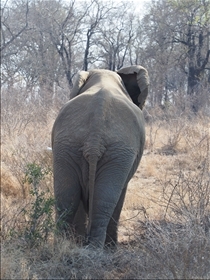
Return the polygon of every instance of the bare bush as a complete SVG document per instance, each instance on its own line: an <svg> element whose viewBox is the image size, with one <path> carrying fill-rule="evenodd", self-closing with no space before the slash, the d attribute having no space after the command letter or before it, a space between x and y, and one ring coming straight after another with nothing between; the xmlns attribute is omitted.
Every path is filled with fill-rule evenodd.
<svg viewBox="0 0 210 280"><path fill-rule="evenodd" d="M210 275L210 242L209 235L206 235L202 227L201 226L193 227L189 225L185 225L178 223L169 222L164 220L162 221L155 221L147 220L147 221L139 223L139 229L140 235L136 230L136 245L145 253L145 257L150 259L150 278L173 279L207 279Z"/></svg>
<svg viewBox="0 0 210 280"><path fill-rule="evenodd" d="M162 194L165 205L165 219L169 218L172 220L190 224L191 226L196 225L203 225L207 233L210 226L209 221L207 224L207 219L210 215L210 180L207 168L208 165L206 157L206 161L199 171L195 173L190 171L188 172L179 171L178 176L167 181L163 185L163 192Z"/></svg>
<svg viewBox="0 0 210 280"><path fill-rule="evenodd" d="M27 192L27 185L23 183L26 164L36 162L45 167L51 167L51 154L47 151L47 147L50 146L50 133L53 120L52 119L57 112L58 111L52 108L50 109L45 106L40 106L39 104L24 100L24 99L20 93L19 95L16 88L16 92L13 92L14 98L11 97L12 92L8 92L9 98L4 92L2 111L2 118L1 123L2 135L1 139L3 152L1 159L5 170L11 174L19 187L21 188L22 196L26 198ZM4 193L8 192L10 187L12 190L12 184L4 175L2 179L2 188Z"/></svg>

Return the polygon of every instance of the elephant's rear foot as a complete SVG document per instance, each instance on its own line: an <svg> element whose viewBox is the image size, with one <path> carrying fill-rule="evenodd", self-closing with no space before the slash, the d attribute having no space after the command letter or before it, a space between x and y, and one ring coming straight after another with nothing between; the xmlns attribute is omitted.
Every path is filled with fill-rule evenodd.
<svg viewBox="0 0 210 280"><path fill-rule="evenodd" d="M111 235L113 236L112 237L108 235L106 235L105 246L107 248L112 248L110 249L115 248L116 248L118 243L117 240L117 233L116 236Z"/></svg>

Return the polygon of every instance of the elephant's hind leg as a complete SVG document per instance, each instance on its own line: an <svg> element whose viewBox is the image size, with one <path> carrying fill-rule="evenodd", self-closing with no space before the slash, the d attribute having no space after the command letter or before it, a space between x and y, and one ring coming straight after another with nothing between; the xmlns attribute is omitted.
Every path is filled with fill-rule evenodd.
<svg viewBox="0 0 210 280"><path fill-rule="evenodd" d="M105 246L111 247L115 247L117 245L118 237L118 223L120 215L124 201L127 185L122 191L120 198L116 206L113 214L108 225L107 230L105 244Z"/></svg>
<svg viewBox="0 0 210 280"><path fill-rule="evenodd" d="M81 198L81 188L76 170L72 166L71 162L66 160L62 158L54 158L54 189L56 204L56 219L57 225L60 230L64 230L68 233L71 233L73 229L74 219L76 213L79 207L80 202Z"/></svg>
<svg viewBox="0 0 210 280"><path fill-rule="evenodd" d="M107 228L107 231L105 245L109 247L114 247L117 245L118 235L118 224L121 212L123 206L126 193L127 189L128 182L129 182L136 170L138 166L140 159L136 157L131 167L127 177L126 182L122 191L120 197L116 206L114 212Z"/></svg>
<svg viewBox="0 0 210 280"><path fill-rule="evenodd" d="M117 225L125 196L126 188L128 180L128 176L135 160L135 155L129 151L125 151L125 153L117 157L107 154L108 161L104 164L103 160L99 165L99 169L97 173L94 191L93 212L91 228L90 235L89 239L91 243L98 245L99 247L103 246L105 242L109 243L111 242L112 244L117 242Z"/></svg>
<svg viewBox="0 0 210 280"><path fill-rule="evenodd" d="M87 215L84 208L82 201L81 200L77 211L73 221L73 225L77 239L83 242L84 240L85 242L86 227L86 223Z"/></svg>

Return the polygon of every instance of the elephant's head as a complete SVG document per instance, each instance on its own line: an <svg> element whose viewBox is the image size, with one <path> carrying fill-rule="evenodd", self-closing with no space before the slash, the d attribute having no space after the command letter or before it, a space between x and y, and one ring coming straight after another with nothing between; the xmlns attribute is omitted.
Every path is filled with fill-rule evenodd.
<svg viewBox="0 0 210 280"><path fill-rule="evenodd" d="M135 105L139 106L141 110L142 109L144 105L146 98L148 94L149 78L148 73L146 69L139 65L133 65L135 66L131 66L119 69L116 73L120 76L126 89L132 100ZM78 95L79 95L82 88L86 82L88 78L91 71L95 70L91 70L90 72L84 71L79 72L75 81L74 86L70 94L70 100Z"/></svg>
<svg viewBox="0 0 210 280"><path fill-rule="evenodd" d="M117 72L121 77L123 81L127 91L132 99L133 103L140 107L140 109L142 109L145 103L148 94L149 78L147 70L143 67L139 65L135 65L131 66L119 69Z"/></svg>

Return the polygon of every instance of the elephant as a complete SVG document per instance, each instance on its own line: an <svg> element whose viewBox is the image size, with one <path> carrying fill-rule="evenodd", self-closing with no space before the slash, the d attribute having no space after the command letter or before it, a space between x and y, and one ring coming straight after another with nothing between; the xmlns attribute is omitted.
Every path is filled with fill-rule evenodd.
<svg viewBox="0 0 210 280"><path fill-rule="evenodd" d="M116 247L118 237L117 227L126 192L128 183L136 171L142 156L145 140L145 127L142 109L148 94L149 78L147 70L139 64L113 71L104 69L95 69L87 71L80 71L77 75L75 82L70 94L70 99L61 109L54 123L52 131L52 139L54 186L54 192L56 204L56 221L61 231L74 232L76 236L86 236L86 244L91 247L103 248L107 246Z"/></svg>

